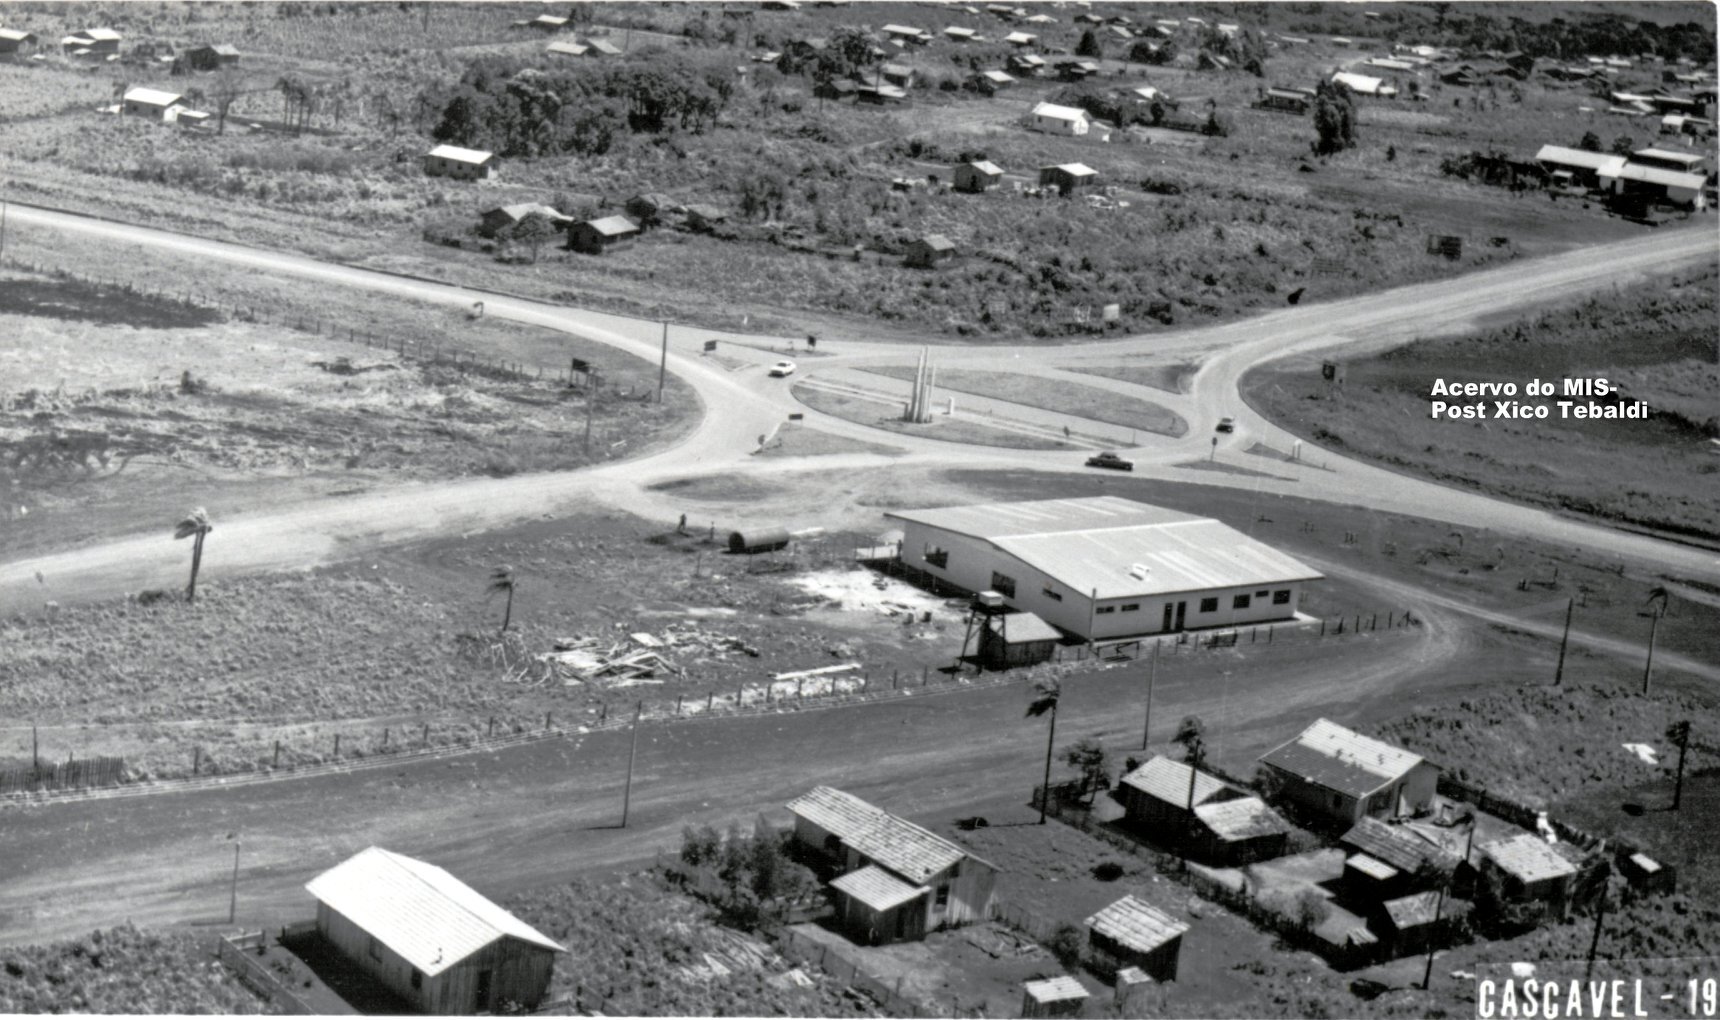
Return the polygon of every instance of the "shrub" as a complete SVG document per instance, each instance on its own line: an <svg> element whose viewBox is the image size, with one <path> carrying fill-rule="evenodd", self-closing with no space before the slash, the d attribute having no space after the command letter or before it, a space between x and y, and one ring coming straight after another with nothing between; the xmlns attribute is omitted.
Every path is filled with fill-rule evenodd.
<svg viewBox="0 0 1720 1020"><path fill-rule="evenodd" d="M1072 968L1079 964L1085 945L1086 939L1081 929L1069 922L1062 922L1054 930L1050 938L1045 941L1044 948L1065 967Z"/></svg>

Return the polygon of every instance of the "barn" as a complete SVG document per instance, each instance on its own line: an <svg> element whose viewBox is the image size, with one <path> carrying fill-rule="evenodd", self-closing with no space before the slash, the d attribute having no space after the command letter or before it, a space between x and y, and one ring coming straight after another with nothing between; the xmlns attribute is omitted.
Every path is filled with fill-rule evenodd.
<svg viewBox="0 0 1720 1020"><path fill-rule="evenodd" d="M1130 966L1137 967L1158 982L1173 981L1177 977L1182 935L1188 931L1190 925L1174 918L1139 898L1129 894L1085 920L1089 931L1089 947L1093 954L1112 965L1104 969L1119 969Z"/></svg>
<svg viewBox="0 0 1720 1020"><path fill-rule="evenodd" d="M498 168L496 157L490 152L443 144L433 148L423 157L423 169L427 176L446 176L464 180L490 179Z"/></svg>
<svg viewBox="0 0 1720 1020"><path fill-rule="evenodd" d="M318 876L305 887L317 901L317 933L373 979L424 1013L443 1015L498 1013L513 1004L530 1011L542 1001L549 986L555 955L566 950L439 867L373 846Z"/></svg>
<svg viewBox="0 0 1720 1020"><path fill-rule="evenodd" d="M1305 565L1216 521L1113 496L893 511L883 515L903 532L899 563L962 590L999 592L1010 607L1031 612L1065 633L1097 642L1198 628L1243 625L1295 618L1303 585L1323 576Z"/></svg>
<svg viewBox="0 0 1720 1020"><path fill-rule="evenodd" d="M944 838L843 791L821 785L787 805L795 818L794 839L801 850L839 874L830 884L836 895L837 917L857 940L878 944L921 939L928 931L986 920L998 872L994 866Z"/></svg>
<svg viewBox="0 0 1720 1020"><path fill-rule="evenodd" d="M1258 759L1280 781L1283 798L1332 823L1351 827L1365 817L1401 817L1425 811L1433 801L1439 768L1415 754L1355 732L1326 719L1319 719L1296 737Z"/></svg>
<svg viewBox="0 0 1720 1020"><path fill-rule="evenodd" d="M953 187L959 191L971 193L980 193L998 188L1003 179L1004 171L994 163L984 160L978 160L957 165L953 172Z"/></svg>

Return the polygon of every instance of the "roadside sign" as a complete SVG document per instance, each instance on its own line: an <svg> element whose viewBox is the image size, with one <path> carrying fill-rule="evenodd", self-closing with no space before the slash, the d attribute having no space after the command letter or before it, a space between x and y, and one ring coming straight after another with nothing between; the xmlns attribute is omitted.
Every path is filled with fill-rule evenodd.
<svg viewBox="0 0 1720 1020"><path fill-rule="evenodd" d="M718 346L718 341L714 339L704 341L703 350L707 353L716 351Z"/></svg>

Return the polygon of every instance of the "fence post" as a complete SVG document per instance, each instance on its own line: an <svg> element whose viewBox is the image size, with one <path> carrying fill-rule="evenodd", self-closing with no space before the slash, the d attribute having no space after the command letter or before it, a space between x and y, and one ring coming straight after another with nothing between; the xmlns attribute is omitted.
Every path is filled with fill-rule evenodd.
<svg viewBox="0 0 1720 1020"><path fill-rule="evenodd" d="M546 733L552 729L552 712L546 711L545 729Z"/></svg>
<svg viewBox="0 0 1720 1020"><path fill-rule="evenodd" d="M1323 637L1326 635L1326 620L1322 617L1321 623L1321 627L1320 636Z"/></svg>
<svg viewBox="0 0 1720 1020"><path fill-rule="evenodd" d="M194 748L194 765L193 772L194 776L200 773L201 751L200 746Z"/></svg>
<svg viewBox="0 0 1720 1020"><path fill-rule="evenodd" d="M737 683L736 706L737 711L743 707L744 685L744 681Z"/></svg>
<svg viewBox="0 0 1720 1020"><path fill-rule="evenodd" d="M929 685L929 667L923 665L922 670L922 687Z"/></svg>
<svg viewBox="0 0 1720 1020"><path fill-rule="evenodd" d="M430 727L429 722L424 723L421 738L421 742L423 746L428 747L428 735Z"/></svg>
<svg viewBox="0 0 1720 1020"><path fill-rule="evenodd" d="M271 768L278 768L280 752L280 742L278 739L274 741L274 748Z"/></svg>
<svg viewBox="0 0 1720 1020"><path fill-rule="evenodd" d="M600 703L600 715L599 726L606 724L607 714L607 703Z"/></svg>
<svg viewBox="0 0 1720 1020"><path fill-rule="evenodd" d="M494 715L490 715L488 722L487 737L493 737L494 730L496 719Z"/></svg>
<svg viewBox="0 0 1720 1020"><path fill-rule="evenodd" d="M332 758L338 759L340 755L340 734L337 733L334 737L333 752Z"/></svg>
<svg viewBox="0 0 1720 1020"><path fill-rule="evenodd" d="M390 738L390 728L385 727L382 743L383 748L386 749L388 746Z"/></svg>
<svg viewBox="0 0 1720 1020"><path fill-rule="evenodd" d="M714 691L708 693L707 708L707 714L713 710L714 706Z"/></svg>
<svg viewBox="0 0 1720 1020"><path fill-rule="evenodd" d="M677 700L676 715L679 717L682 713L684 699L684 695L678 695Z"/></svg>

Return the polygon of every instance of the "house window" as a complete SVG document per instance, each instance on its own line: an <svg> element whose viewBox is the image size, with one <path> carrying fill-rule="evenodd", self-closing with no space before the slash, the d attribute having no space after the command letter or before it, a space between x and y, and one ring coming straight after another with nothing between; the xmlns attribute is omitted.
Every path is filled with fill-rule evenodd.
<svg viewBox="0 0 1720 1020"><path fill-rule="evenodd" d="M991 576L991 589L1007 597L1013 598L1016 594L1016 583L1014 578L994 571Z"/></svg>
<svg viewBox="0 0 1720 1020"><path fill-rule="evenodd" d="M367 953L371 959L380 961L382 958L380 941L374 936L369 936L367 944Z"/></svg>
<svg viewBox="0 0 1720 1020"><path fill-rule="evenodd" d="M1116 611L1116 607L1112 606L1104 606L1096 608L1095 612L1099 615L1111 614Z"/></svg>
<svg viewBox="0 0 1720 1020"><path fill-rule="evenodd" d="M1216 597L1209 597L1201 599L1199 610L1202 613L1209 613L1216 612L1218 608L1219 599Z"/></svg>
<svg viewBox="0 0 1720 1020"><path fill-rule="evenodd" d="M1272 593L1272 603L1275 605L1284 605L1289 604L1291 595L1290 590L1279 590Z"/></svg>
<svg viewBox="0 0 1720 1020"><path fill-rule="evenodd" d="M412 988L415 990L421 989L423 981L423 974L418 968L413 968L411 974L410 983Z"/></svg>
<svg viewBox="0 0 1720 1020"><path fill-rule="evenodd" d="M1240 594L1233 597L1233 609L1238 610L1245 610L1249 608L1250 604L1250 596L1246 594Z"/></svg>
<svg viewBox="0 0 1720 1020"><path fill-rule="evenodd" d="M1043 587L1042 592L1045 597L1055 601L1062 602L1063 596L1052 588L1048 583Z"/></svg>
<svg viewBox="0 0 1720 1020"><path fill-rule="evenodd" d="M948 550L940 548L928 547L924 554L925 563L941 568L947 568L948 560Z"/></svg>
<svg viewBox="0 0 1720 1020"><path fill-rule="evenodd" d="M1121 605L1121 612L1134 612L1139 611L1140 607L1139 602Z"/></svg>
<svg viewBox="0 0 1720 1020"><path fill-rule="evenodd" d="M1269 595L1269 591L1265 590L1261 590L1254 593L1254 598L1265 598Z"/></svg>
<svg viewBox="0 0 1720 1020"><path fill-rule="evenodd" d="M935 909L943 909L948 906L950 889L948 883L939 885L936 891Z"/></svg>

